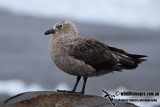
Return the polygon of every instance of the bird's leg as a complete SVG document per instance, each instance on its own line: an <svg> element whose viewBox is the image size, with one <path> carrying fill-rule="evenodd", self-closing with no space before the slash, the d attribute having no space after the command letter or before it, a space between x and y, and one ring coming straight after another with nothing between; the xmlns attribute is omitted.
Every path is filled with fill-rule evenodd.
<svg viewBox="0 0 160 107"><path fill-rule="evenodd" d="M86 93L85 92L85 88L88 77L83 77L84 82L83 85L81 93L82 94Z"/></svg>
<svg viewBox="0 0 160 107"><path fill-rule="evenodd" d="M81 76L77 76L77 80L72 91L62 90L56 90L59 92L64 92L73 93L77 93L75 92L78 84L81 78Z"/></svg>
<svg viewBox="0 0 160 107"><path fill-rule="evenodd" d="M78 84L81 78L81 76L77 76L77 80L72 91L74 93L76 90Z"/></svg>

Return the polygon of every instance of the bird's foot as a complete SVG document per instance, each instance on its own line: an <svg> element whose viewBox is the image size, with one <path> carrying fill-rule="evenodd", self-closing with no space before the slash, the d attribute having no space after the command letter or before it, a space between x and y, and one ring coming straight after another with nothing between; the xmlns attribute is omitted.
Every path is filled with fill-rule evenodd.
<svg viewBox="0 0 160 107"><path fill-rule="evenodd" d="M57 90L57 92L59 92L70 93L83 94L85 93L81 92L78 92L65 90Z"/></svg>

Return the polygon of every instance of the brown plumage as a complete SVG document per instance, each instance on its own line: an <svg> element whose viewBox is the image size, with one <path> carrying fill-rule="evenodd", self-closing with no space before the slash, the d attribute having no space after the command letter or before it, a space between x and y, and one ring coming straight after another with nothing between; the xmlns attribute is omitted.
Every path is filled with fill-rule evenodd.
<svg viewBox="0 0 160 107"><path fill-rule="evenodd" d="M71 45L70 54L72 56L76 59L78 59L82 60L87 64L91 65L92 67L96 69L96 72L94 73L98 74L95 76L98 76L99 72L103 70L105 70L104 74L114 71L120 71L123 69L134 69L143 61L147 61L144 59L140 59L148 56L142 55L130 54L121 49L115 48L116 47L111 47L103 43L93 39L87 38L77 38L77 40L82 39L82 41L77 43L76 45Z"/></svg>
<svg viewBox="0 0 160 107"><path fill-rule="evenodd" d="M97 76L98 76L109 73L115 71L121 71L124 69L135 69L142 62L146 60L141 58L146 57L148 56L142 55L131 54L129 53L124 51L124 50L113 47L108 46L108 45L94 39L81 37L78 36L78 32L75 26L72 22L66 21L61 21L54 25L52 29L45 32L45 35L52 34L50 33L54 34L50 41L50 53L54 63L63 71L69 74L77 76L77 81L72 91L66 91L69 92L75 92L76 88L81 77L81 75L84 79L84 84L81 93L84 94L85 89L85 85L88 77Z"/></svg>

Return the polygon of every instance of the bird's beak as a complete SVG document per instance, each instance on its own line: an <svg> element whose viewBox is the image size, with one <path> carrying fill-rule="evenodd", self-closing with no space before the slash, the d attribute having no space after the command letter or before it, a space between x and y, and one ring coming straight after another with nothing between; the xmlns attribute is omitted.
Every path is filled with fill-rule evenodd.
<svg viewBox="0 0 160 107"><path fill-rule="evenodd" d="M45 32L45 35L54 34L55 32L55 30L53 28Z"/></svg>

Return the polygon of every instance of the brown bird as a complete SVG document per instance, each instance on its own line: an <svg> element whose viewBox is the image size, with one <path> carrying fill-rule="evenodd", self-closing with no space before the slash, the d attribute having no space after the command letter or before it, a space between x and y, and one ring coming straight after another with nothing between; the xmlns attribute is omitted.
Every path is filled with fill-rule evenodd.
<svg viewBox="0 0 160 107"><path fill-rule="evenodd" d="M82 91L78 93L84 94L85 92L85 87L87 80L88 77L99 76L105 74L107 74L114 71L121 71L124 69L133 69L137 68L140 63L147 60L141 58L146 57L148 56L144 55L131 54L121 49L115 48L101 42L97 40L89 38L81 37L78 36L78 32L76 27L72 22L68 21L60 21L53 26L53 28L45 32L45 35L53 34L54 35L50 40L49 44L50 54L54 63L58 67L63 71L71 75L77 76L77 80L73 89L73 90L69 91L63 90L56 90L62 92L67 92L76 93L76 88L82 76L84 81Z"/></svg>

